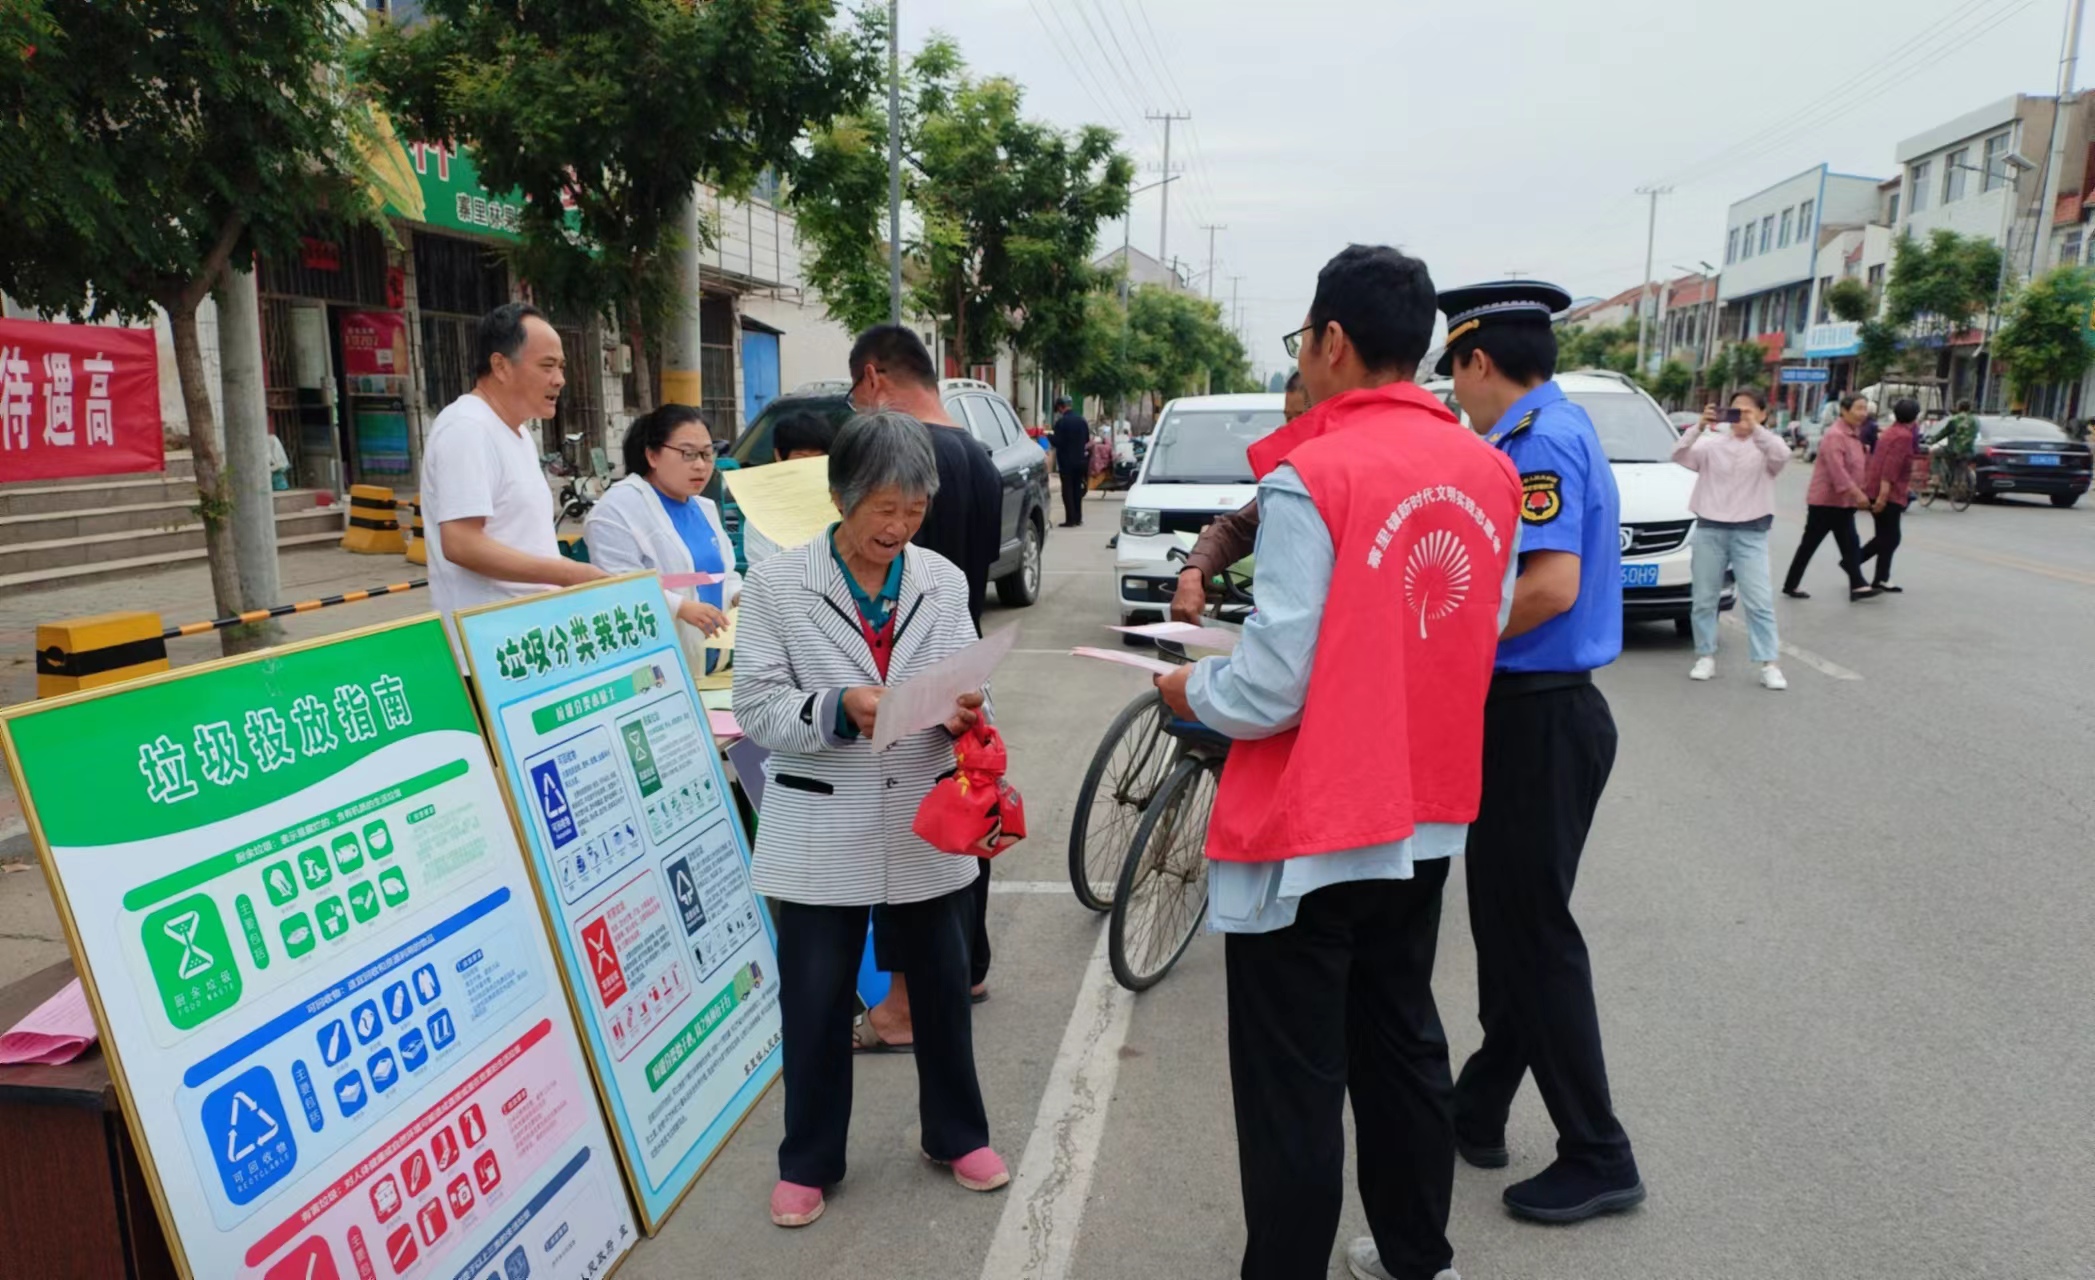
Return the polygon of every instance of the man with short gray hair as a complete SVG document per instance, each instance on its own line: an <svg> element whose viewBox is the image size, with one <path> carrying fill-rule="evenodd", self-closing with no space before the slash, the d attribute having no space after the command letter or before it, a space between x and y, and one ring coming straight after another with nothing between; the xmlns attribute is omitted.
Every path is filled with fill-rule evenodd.
<svg viewBox="0 0 2095 1280"><path fill-rule="evenodd" d="M602 578L602 569L560 555L553 498L542 471L537 443L523 428L530 420L552 417L564 382L564 358L559 336L539 310L525 303L508 303L485 314L476 326L475 385L437 415L424 446L419 497L427 529L430 592L459 653L453 616L457 610Z"/></svg>

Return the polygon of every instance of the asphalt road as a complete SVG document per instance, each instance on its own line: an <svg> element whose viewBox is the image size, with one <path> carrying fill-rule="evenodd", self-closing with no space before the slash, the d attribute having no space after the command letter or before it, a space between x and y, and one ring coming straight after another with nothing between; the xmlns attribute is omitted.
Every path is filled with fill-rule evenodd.
<svg viewBox="0 0 2095 1280"><path fill-rule="evenodd" d="M1569 1229L1532 1228L1504 1216L1498 1191L1548 1162L1554 1135L1531 1088L1515 1105L1510 1171L1458 1170L1451 1233L1467 1280L1690 1280L1818 1275L1907 1279L2095 1277L2095 1027L2088 878L2095 706L2081 649L2095 636L2095 511L2016 503L1913 513L1896 575L1905 595L1849 605L1828 544L1807 581L1817 598L1779 604L1790 690L1771 694L1754 683L1742 631L1726 626L1718 679L1689 683L1690 648L1667 627L1633 627L1627 653L1600 677L1621 729L1621 753L1592 838L1576 903L1591 946L1615 1095L1652 1193L1642 1210ZM781 1232L765 1215L782 1115L778 1090L766 1097L678 1213L621 1271L622 1280L711 1276L1045 1278L1234 1276L1242 1240L1227 1066L1220 939L1201 937L1161 987L1130 998L1101 976L1098 921L1067 893L1067 813L1098 733L1145 678L1060 655L1075 643L1110 643L1110 536L1119 508L1093 499L1084 530L1054 532L1043 602L989 619L1025 628L997 684L998 710L1034 837L997 861L992 999L976 1011L976 1047L995 1143L1021 1177L1004 1194L971 1196L914 1155L914 1070L906 1057L859 1060L849 1176L815 1227ZM1476 1044L1473 955L1459 874L1450 882L1437 985L1457 1061ZM0 876L0 937L37 931L35 875ZM1786 477L1774 545L1779 575L1801 526L1803 467ZM1365 1229L1351 1192L1339 1243Z"/></svg>

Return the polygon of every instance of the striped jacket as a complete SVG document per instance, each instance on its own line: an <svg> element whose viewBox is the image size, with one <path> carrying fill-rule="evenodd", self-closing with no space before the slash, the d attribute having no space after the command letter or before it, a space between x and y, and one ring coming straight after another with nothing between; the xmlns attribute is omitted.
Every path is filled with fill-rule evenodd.
<svg viewBox="0 0 2095 1280"><path fill-rule="evenodd" d="M914 545L906 547L889 680L883 683L858 625L856 606L825 535L754 565L745 581L736 634L733 707L745 735L770 752L755 842L752 885L765 896L804 904L847 905L918 902L970 886L977 872L976 860L940 852L913 834L915 812L940 776L955 767L952 741L941 727L911 735L877 756L867 738L839 739L834 732L839 701L847 688L901 683L978 639L969 615L967 582L951 561Z"/></svg>

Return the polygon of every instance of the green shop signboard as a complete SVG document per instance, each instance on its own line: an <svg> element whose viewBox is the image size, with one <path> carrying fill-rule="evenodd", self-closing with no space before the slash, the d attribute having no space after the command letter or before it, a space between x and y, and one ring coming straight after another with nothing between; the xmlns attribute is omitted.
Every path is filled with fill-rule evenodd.
<svg viewBox="0 0 2095 1280"><path fill-rule="evenodd" d="M595 1280L638 1238L611 1137L603 1122L508 807L439 620L427 617L0 712L0 737L81 973L179 1271L187 1279L373 1276L372 1255L385 1254L390 1275L519 1275L517 1241L543 1242L526 1260L531 1277Z"/></svg>
<svg viewBox="0 0 2095 1280"><path fill-rule="evenodd" d="M469 149L455 144L400 141L382 115L371 159L375 186L388 214L438 228L515 240L521 239L520 224L526 201L520 191L496 196L483 187L477 165ZM571 227L578 221L571 209L566 216Z"/></svg>

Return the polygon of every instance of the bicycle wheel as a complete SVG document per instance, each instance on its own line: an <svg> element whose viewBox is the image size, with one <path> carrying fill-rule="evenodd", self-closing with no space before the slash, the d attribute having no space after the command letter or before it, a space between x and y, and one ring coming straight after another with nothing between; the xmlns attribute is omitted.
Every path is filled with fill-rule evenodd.
<svg viewBox="0 0 2095 1280"><path fill-rule="evenodd" d="M1931 469L1928 479L1919 496L1920 504L1931 509L1937 499L1944 494L1941 468L1938 466Z"/></svg>
<svg viewBox="0 0 2095 1280"><path fill-rule="evenodd" d="M1207 899L1207 867L1204 851L1209 816L1221 770L1220 762L1187 756L1176 766L1144 813L1117 883L1110 919L1109 958L1117 981L1132 992L1149 989L1165 976L1202 927Z"/></svg>
<svg viewBox="0 0 2095 1280"><path fill-rule="evenodd" d="M1952 476L1949 494L1949 499L1953 510L1962 511L1968 508L1973 501L1976 487L1975 478L1975 470L1969 463L1958 467Z"/></svg>
<svg viewBox="0 0 2095 1280"><path fill-rule="evenodd" d="M1109 911L1119 870L1140 817L1177 754L1176 743L1162 731L1169 714L1160 696L1153 691L1141 695L1118 713L1105 732L1084 777L1071 821L1068 862L1071 885L1079 902L1093 911Z"/></svg>

